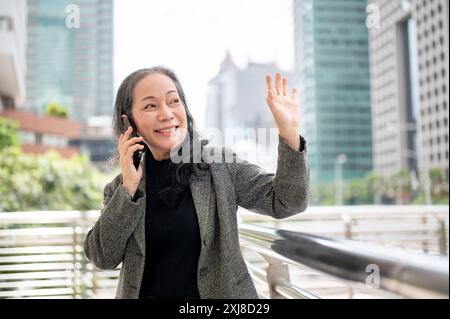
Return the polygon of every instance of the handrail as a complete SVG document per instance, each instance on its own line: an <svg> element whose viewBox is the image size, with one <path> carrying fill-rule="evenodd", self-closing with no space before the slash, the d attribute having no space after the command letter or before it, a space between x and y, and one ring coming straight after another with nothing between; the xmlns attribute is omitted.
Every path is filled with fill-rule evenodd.
<svg viewBox="0 0 450 319"><path fill-rule="evenodd" d="M414 253L395 248L381 247L365 243L344 239L328 238L310 234L266 227L250 225L240 223L239 232L242 238L250 242L254 247L256 251L266 253L272 257L277 256L282 260L297 264L304 265L321 272L347 281L359 283L368 283L368 279L371 275L367 269L379 269L379 287L386 290L408 297L417 298L448 298L449 292L449 269L448 258Z"/></svg>
<svg viewBox="0 0 450 319"><path fill-rule="evenodd" d="M290 285L278 284L274 286L278 293L282 295L287 298L304 299L320 299L319 297L294 285Z"/></svg>
<svg viewBox="0 0 450 319"><path fill-rule="evenodd" d="M314 298L314 295L291 284L282 263L301 264L349 282L364 282L369 275L366 271L367 264L377 264L380 269L380 287L409 297L439 297L448 296L448 259L406 253L400 249L371 246L353 241L333 239L309 234L248 225L240 222L241 244L264 255L271 265L266 271L261 271L260 277L270 284L271 297ZM44 278L51 280L64 277L73 278L75 286L79 284L80 279L90 281L85 287L91 293L102 292L114 287L113 282L103 282L108 277L105 272L97 272L86 259L82 251L82 242L86 233L99 216L99 211L42 211L40 212L6 212L0 214L0 244L5 244L0 249L0 258L7 261L2 255L24 255L34 263L25 263L23 269L14 264L0 265L7 272L2 274L0 280L7 278L16 279L21 275L30 280ZM443 213L443 207L429 214L438 216L442 235L439 239L440 251L446 251L448 244L448 218ZM71 228L71 231L53 232L51 237L29 236L36 233L36 228ZM53 263L40 263L42 252L57 254ZM80 287L75 287L73 295L80 295ZM78 272L72 275L61 273L61 266L67 273ZM29 224L35 224L33 228L21 227ZM32 291L21 291L24 296ZM4 291L0 294L8 295L10 291ZM249 267L254 276L256 270ZM45 294L54 294L48 290ZM67 295L69 291L60 291ZM14 275L7 273L14 270ZM65 259L58 262L57 258ZM81 296L89 295L82 292ZM44 275L43 270L49 270ZM113 276L115 281L118 274ZM32 269L36 277L31 274Z"/></svg>

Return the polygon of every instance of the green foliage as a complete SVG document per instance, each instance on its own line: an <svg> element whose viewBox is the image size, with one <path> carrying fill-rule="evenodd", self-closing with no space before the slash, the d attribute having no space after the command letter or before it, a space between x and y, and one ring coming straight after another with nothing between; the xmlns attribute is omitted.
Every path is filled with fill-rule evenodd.
<svg viewBox="0 0 450 319"><path fill-rule="evenodd" d="M344 204L349 205L394 203L401 204L425 204L425 192L424 181L415 181L412 175L406 170L401 170L389 176L382 176L372 172L367 173L363 178L344 181ZM429 173L431 190L432 204L449 204L449 190L448 175L444 169L431 169ZM333 180L327 183L316 183L311 186L310 197L310 205L335 205L335 184Z"/></svg>
<svg viewBox="0 0 450 319"><path fill-rule="evenodd" d="M46 106L45 114L52 116L54 116L66 118L68 117L68 110L60 104L56 102L52 102L54 103L48 103Z"/></svg>
<svg viewBox="0 0 450 319"><path fill-rule="evenodd" d="M373 202L373 193L370 186L368 179L354 179L347 182L344 191L344 196L345 204L352 205L357 205L371 203Z"/></svg>
<svg viewBox="0 0 450 319"><path fill-rule="evenodd" d="M314 183L311 185L310 194L310 204L317 205L334 205L335 203L335 187L334 183Z"/></svg>
<svg viewBox="0 0 450 319"><path fill-rule="evenodd" d="M54 150L39 156L24 154L17 148L9 147L0 151L0 211L52 210L81 210L100 209L102 201L102 192L105 182L108 178L91 166L86 156L75 156L69 159L62 159Z"/></svg>
<svg viewBox="0 0 450 319"><path fill-rule="evenodd" d="M20 144L19 139L17 133L18 126L16 123L5 118L0 118L0 150L1 150L7 147L19 147Z"/></svg>
<svg viewBox="0 0 450 319"><path fill-rule="evenodd" d="M430 180L433 203L438 204L448 204L449 202L448 198L449 194L449 185L448 174L442 169L433 168L429 172L429 176Z"/></svg>

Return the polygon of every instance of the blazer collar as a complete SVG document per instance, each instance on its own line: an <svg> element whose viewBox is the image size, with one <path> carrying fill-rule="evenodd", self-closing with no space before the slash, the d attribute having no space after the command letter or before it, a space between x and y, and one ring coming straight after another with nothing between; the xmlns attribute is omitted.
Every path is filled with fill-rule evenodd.
<svg viewBox="0 0 450 319"><path fill-rule="evenodd" d="M211 175L209 170L201 170L198 175L192 174L190 178L190 187L198 221L202 241L206 236L207 227L206 226L208 219L210 207L210 198L212 190L211 183ZM145 226L146 202L140 208L144 210L141 215L142 216L133 234L135 237L142 254L145 255ZM142 167L143 165L143 177L138 186L138 190L144 194L146 193L145 181L146 177L145 164L145 154L144 152Z"/></svg>

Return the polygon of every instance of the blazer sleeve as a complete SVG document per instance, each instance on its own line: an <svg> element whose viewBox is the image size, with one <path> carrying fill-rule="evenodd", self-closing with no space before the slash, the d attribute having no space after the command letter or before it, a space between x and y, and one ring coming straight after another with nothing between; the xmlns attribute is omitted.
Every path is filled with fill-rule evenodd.
<svg viewBox="0 0 450 319"><path fill-rule="evenodd" d="M228 169L235 188L236 200L238 205L253 212L270 216L276 219L282 219L296 214L305 211L308 205L309 193L310 171L306 157L306 140L300 135L300 149L296 150L289 146L283 138L279 137L277 170L275 175L266 171L258 166L241 159L233 152L232 155L236 162L228 165Z"/></svg>
<svg viewBox="0 0 450 319"><path fill-rule="evenodd" d="M137 226L141 215L145 208L141 206L145 204L145 195L138 191L133 199L121 184L121 180L120 176L104 187L104 196L103 207L99 218L87 234L84 243L84 250L87 257L97 268L105 270L108 269L115 269L122 262L128 240Z"/></svg>

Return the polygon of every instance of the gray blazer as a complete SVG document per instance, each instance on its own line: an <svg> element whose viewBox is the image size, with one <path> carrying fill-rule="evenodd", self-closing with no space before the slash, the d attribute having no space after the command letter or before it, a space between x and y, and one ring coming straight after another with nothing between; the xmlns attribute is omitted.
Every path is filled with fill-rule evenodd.
<svg viewBox="0 0 450 319"><path fill-rule="evenodd" d="M245 298L254 299L258 298L254 284L242 256L239 243L237 213L238 205L251 211L278 219L289 217L305 210L307 206L309 191L309 169L306 158L306 149L301 152L292 149L283 139L279 137L277 170L276 175L265 171L258 166L245 161L241 163L214 163L197 178L192 176L190 186L200 228L201 248L198 264L197 282L200 298ZM145 255L145 213L146 209L145 190L145 172L133 200L121 184L122 178L121 173L104 187L104 205L99 218L84 240L84 250L89 260L99 269L114 269L122 262L116 298L138 298L144 269ZM228 147L220 148L227 156L236 156Z"/></svg>

